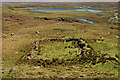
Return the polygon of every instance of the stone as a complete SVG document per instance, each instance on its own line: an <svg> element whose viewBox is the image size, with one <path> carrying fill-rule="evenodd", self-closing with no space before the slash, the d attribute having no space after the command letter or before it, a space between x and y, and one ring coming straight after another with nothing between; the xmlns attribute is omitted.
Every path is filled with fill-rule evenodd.
<svg viewBox="0 0 120 80"><path fill-rule="evenodd" d="M35 51L32 49L31 53L34 58L35 55Z"/></svg>
<svg viewBox="0 0 120 80"><path fill-rule="evenodd" d="M31 55L30 58L32 59L36 59Z"/></svg>
<svg viewBox="0 0 120 80"><path fill-rule="evenodd" d="M38 46L39 42L37 41L35 41L36 46L36 50L38 50Z"/></svg>
<svg viewBox="0 0 120 80"><path fill-rule="evenodd" d="M40 68L40 66L36 66L38 67L33 67L36 68Z"/></svg>
<svg viewBox="0 0 120 80"><path fill-rule="evenodd" d="M36 34L39 34L39 31L36 31Z"/></svg>
<svg viewBox="0 0 120 80"><path fill-rule="evenodd" d="M59 25L59 23L55 23L58 25Z"/></svg>
<svg viewBox="0 0 120 80"><path fill-rule="evenodd" d="M116 36L117 39L120 39L120 36Z"/></svg>
<svg viewBox="0 0 120 80"><path fill-rule="evenodd" d="M0 71L0 73L4 73L4 71Z"/></svg>
<svg viewBox="0 0 120 80"><path fill-rule="evenodd" d="M12 67L14 68L10 69L9 73L14 72L16 72L16 68Z"/></svg>
<svg viewBox="0 0 120 80"><path fill-rule="evenodd" d="M12 36L15 34L13 33L9 34Z"/></svg>
<svg viewBox="0 0 120 80"><path fill-rule="evenodd" d="M108 32L108 34L113 34L110 32Z"/></svg>

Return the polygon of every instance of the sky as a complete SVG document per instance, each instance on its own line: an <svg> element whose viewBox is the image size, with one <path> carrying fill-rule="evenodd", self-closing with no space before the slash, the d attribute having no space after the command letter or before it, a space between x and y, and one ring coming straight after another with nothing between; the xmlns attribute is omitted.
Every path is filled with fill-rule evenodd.
<svg viewBox="0 0 120 80"><path fill-rule="evenodd" d="M120 0L0 0L0 1L5 2L119 2Z"/></svg>

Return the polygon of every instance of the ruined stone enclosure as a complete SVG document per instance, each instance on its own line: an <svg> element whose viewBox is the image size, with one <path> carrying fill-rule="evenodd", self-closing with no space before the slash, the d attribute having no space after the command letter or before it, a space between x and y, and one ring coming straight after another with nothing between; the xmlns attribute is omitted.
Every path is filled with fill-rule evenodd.
<svg viewBox="0 0 120 80"><path fill-rule="evenodd" d="M78 64L89 63L93 65L101 63L103 64L109 61L116 61L114 62L118 63L118 59L116 57L112 57L108 54L110 53L104 53L96 52L90 45L90 43L94 43L98 41L103 41L103 39L81 39L83 38L78 39L72 38L68 38L70 39L43 39L36 41L35 41L27 46L25 53L17 60L17 63L25 63L41 66L47 67L51 65L57 66L58 65L63 64L67 65L72 64Z"/></svg>

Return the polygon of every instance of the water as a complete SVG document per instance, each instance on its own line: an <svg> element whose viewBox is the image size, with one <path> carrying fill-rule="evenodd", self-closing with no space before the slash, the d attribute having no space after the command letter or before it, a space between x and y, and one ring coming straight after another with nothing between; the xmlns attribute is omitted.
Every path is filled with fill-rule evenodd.
<svg viewBox="0 0 120 80"><path fill-rule="evenodd" d="M98 10L90 9L28 9L31 11L60 11L69 10L80 11L84 11L97 12L102 12L102 10ZM75 19L84 21L89 23L94 24L94 22L86 20L86 19L75 18ZM114 21L113 20L113 22L114 22Z"/></svg>
<svg viewBox="0 0 120 80"><path fill-rule="evenodd" d="M94 24L94 22L86 20L86 19L75 18L75 19L84 21L89 23Z"/></svg>
<svg viewBox="0 0 120 80"><path fill-rule="evenodd" d="M112 23L113 24L115 20L113 20Z"/></svg>
<svg viewBox="0 0 120 80"><path fill-rule="evenodd" d="M102 10L98 10L90 9L28 9L31 11L58 11L71 10L80 11L84 11L97 12L102 12Z"/></svg>

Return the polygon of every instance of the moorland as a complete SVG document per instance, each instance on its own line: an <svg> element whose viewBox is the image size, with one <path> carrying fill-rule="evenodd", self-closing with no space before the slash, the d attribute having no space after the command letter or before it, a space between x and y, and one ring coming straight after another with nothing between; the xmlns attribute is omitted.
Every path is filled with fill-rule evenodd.
<svg viewBox="0 0 120 80"><path fill-rule="evenodd" d="M5 78L118 78L119 59L118 52L118 41L120 38L118 34L119 26L118 28L119 21L118 17L118 3L103 2L99 3L95 2L83 3L77 3L72 3L3 3L2 8L2 14L3 12L2 19L2 77ZM102 10L102 12L79 11L68 10L62 11L31 11L28 9L89 9ZM74 19L79 18L94 22L94 24L79 20ZM113 19L115 21L112 23Z"/></svg>

